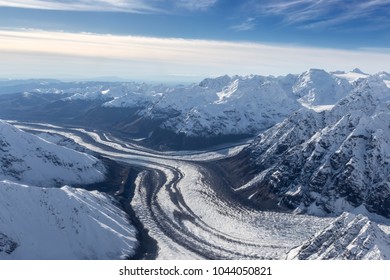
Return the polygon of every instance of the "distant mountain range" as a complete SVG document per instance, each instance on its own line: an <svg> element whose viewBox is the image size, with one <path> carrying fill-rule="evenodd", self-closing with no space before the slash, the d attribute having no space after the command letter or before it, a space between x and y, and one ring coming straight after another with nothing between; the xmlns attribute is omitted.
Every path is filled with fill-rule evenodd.
<svg viewBox="0 0 390 280"><path fill-rule="evenodd" d="M34 80L24 82L18 81L14 83L15 88L9 89L10 81L0 83L0 92L8 92L6 96L0 96L0 103L5 109L0 114L0 118L22 118L32 120L56 121L71 123L85 123L101 128L108 128L131 136L149 138L145 142L161 148L198 148L197 142L191 140L207 137L209 145L229 141L229 135L237 139L256 135L287 118L290 114L302 108L308 108L318 112L329 109L355 89L357 79L366 79L370 76L357 69L348 73L340 72L328 73L322 70L312 69L299 75L291 75L277 77L256 75L210 78L204 80L197 84L186 86L153 85L143 83L73 82L62 83L57 81ZM390 86L390 74L383 72L372 76L382 80Z"/></svg>

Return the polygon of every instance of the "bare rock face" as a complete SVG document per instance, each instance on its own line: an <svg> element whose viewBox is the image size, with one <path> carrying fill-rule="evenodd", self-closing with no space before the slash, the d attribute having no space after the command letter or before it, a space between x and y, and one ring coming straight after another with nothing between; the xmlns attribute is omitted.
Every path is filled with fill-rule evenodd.
<svg viewBox="0 0 390 280"><path fill-rule="evenodd" d="M344 213L326 228L318 233L303 244L291 250L287 255L287 259L297 259L301 260L314 259L321 259L325 260L332 259L361 260L371 260L390 259L390 236L380 229L377 224L371 221L367 217L360 215L355 215L348 213Z"/></svg>
<svg viewBox="0 0 390 280"><path fill-rule="evenodd" d="M0 232L0 254L3 253L10 255L19 245L19 244L14 241L6 235Z"/></svg>
<svg viewBox="0 0 390 280"><path fill-rule="evenodd" d="M382 80L374 76L365 80L356 81L354 91L335 105L331 110L319 112L313 110L305 109L296 112L284 121L261 134L245 152L250 155L250 161L256 166L258 175L244 185L238 187L235 192L255 202L259 194L266 189L276 196L278 204L293 210L315 214L338 214L360 206L364 207L369 211L390 218L390 126L390 90Z"/></svg>

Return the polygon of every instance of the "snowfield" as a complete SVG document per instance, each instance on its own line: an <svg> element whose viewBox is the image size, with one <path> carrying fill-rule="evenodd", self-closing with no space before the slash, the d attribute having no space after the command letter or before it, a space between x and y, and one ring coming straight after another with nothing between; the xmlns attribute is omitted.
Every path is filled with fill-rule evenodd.
<svg viewBox="0 0 390 280"><path fill-rule="evenodd" d="M106 170L102 163L93 156L54 144L27 132L22 131L7 123L0 121L0 159L1 163L0 176L0 259L115 259L126 258L134 254L137 243L135 238L136 230L130 223L127 216L119 207L113 198L96 191L90 192L85 190L72 188L62 184L72 184L81 185L104 181ZM75 144L53 134L45 134L47 139L56 141L61 144L73 146Z"/></svg>
<svg viewBox="0 0 390 280"><path fill-rule="evenodd" d="M0 259L122 259L131 256L134 252L137 245L135 228L129 224L126 214L118 207L113 199L107 195L95 191L89 192L85 190L71 188L67 186L60 188L41 188L5 181L0 181Z"/></svg>

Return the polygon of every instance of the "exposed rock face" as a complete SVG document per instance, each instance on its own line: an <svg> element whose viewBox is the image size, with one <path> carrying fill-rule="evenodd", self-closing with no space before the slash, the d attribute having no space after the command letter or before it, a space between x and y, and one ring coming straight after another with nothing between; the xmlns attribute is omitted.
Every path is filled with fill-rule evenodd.
<svg viewBox="0 0 390 280"><path fill-rule="evenodd" d="M6 235L2 233L0 233L0 255L3 251L6 254L10 254L18 247L18 243L17 243L11 239Z"/></svg>
<svg viewBox="0 0 390 280"><path fill-rule="evenodd" d="M251 161L256 166L258 175L244 185L237 187L236 192L254 201L258 198L258 194L267 189L277 197L277 203L288 208L316 214L331 213L341 213L346 210L357 207L363 206L369 211L385 216L390 217L390 98L390 90L381 79L373 77L363 81L358 81L353 92L339 102L329 111L317 112L305 109L300 110L281 123L261 134L247 150Z"/></svg>
<svg viewBox="0 0 390 280"><path fill-rule="evenodd" d="M344 213L326 228L318 233L300 246L291 250L287 255L287 259L297 259L301 260L314 259L326 259L369 260L390 259L390 236L380 229L377 224L371 221L367 217L360 215L355 216L354 214Z"/></svg>

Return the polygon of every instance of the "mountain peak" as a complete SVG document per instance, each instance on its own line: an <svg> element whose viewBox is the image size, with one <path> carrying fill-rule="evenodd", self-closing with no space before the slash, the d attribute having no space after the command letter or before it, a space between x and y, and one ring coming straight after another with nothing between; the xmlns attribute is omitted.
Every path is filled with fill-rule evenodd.
<svg viewBox="0 0 390 280"><path fill-rule="evenodd" d="M320 75L320 76L324 75L328 76L329 74L329 73L322 69L312 68L302 74L305 75Z"/></svg>
<svg viewBox="0 0 390 280"><path fill-rule="evenodd" d="M201 81L199 84L200 87L216 89L220 90L221 88L222 87L226 85L232 78L227 75L226 75L215 78L207 78Z"/></svg>
<svg viewBox="0 0 390 280"><path fill-rule="evenodd" d="M360 74L367 75L367 74L363 72L363 71L358 68L355 68L350 72Z"/></svg>
<svg viewBox="0 0 390 280"><path fill-rule="evenodd" d="M377 98L381 100L388 100L390 97L390 90L389 88L382 77L378 75L374 75L360 81L359 80L355 83L357 83L357 89L355 90L362 92L362 91L370 93Z"/></svg>
<svg viewBox="0 0 390 280"><path fill-rule="evenodd" d="M311 68L307 71L310 72L327 72L323 69L317 68Z"/></svg>

